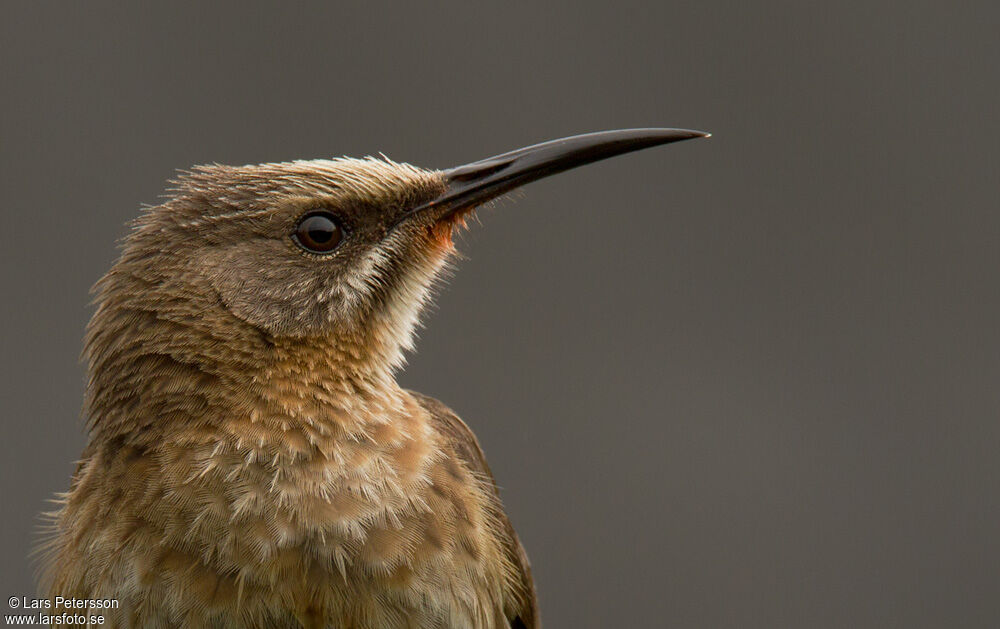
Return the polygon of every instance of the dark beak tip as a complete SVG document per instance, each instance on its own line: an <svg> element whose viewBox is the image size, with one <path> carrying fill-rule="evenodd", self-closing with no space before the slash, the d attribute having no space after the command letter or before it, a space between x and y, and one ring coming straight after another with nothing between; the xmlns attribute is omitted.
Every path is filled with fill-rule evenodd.
<svg viewBox="0 0 1000 629"><path fill-rule="evenodd" d="M684 134L684 137L681 139L692 139L709 138L713 135L711 132L696 130L691 130L685 129L683 130L675 130L675 134L677 132Z"/></svg>

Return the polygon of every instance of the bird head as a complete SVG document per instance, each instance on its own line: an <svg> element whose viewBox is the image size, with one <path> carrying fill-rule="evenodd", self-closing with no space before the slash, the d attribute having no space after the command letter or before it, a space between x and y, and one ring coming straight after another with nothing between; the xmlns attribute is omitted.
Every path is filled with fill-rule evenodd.
<svg viewBox="0 0 1000 629"><path fill-rule="evenodd" d="M201 329L209 343L224 346L250 334L282 344L317 344L389 370L399 367L430 289L452 253L451 232L477 206L531 181L594 161L648 147L708 135L699 132L669 129L641 129L590 134L540 144L447 170L427 170L381 158L317 160L232 167L219 165L197 167L179 177L168 201L147 211L127 239L121 259L98 287L99 307L88 343L92 355L114 341L115 330L144 329L147 321L169 322L174 330Z"/></svg>

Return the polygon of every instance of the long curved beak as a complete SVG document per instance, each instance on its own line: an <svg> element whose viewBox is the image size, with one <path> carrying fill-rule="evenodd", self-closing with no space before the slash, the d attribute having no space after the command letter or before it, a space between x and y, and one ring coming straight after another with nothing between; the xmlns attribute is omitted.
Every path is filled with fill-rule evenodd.
<svg viewBox="0 0 1000 629"><path fill-rule="evenodd" d="M655 146L691 139L709 137L709 133L691 130L660 128L644 128L599 132L569 137L546 142L491 157L444 171L446 189L439 197L407 212L399 220L403 220L415 214L432 210L438 220L444 220L463 210L473 207L533 181L596 161Z"/></svg>

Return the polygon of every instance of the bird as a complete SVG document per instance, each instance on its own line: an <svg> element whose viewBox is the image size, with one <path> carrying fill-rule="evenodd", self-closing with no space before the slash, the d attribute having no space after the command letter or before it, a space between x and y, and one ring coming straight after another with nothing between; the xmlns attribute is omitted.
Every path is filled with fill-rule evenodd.
<svg viewBox="0 0 1000 629"><path fill-rule="evenodd" d="M212 164L179 172L162 202L136 218L111 269L94 287L94 312L86 331L83 354L88 372L84 404L87 442L66 492L56 496L41 554L40 592L43 596L106 601L104 627L227 627L373 629L423 628L530 629L541 625L529 559L506 513L483 452L470 428L441 401L400 387L395 377L414 345L414 331L440 277L456 256L453 234L476 208L536 179L628 152L709 135L684 129L645 128L598 132L545 142L446 170L425 169L379 157L306 160L239 166Z"/></svg>

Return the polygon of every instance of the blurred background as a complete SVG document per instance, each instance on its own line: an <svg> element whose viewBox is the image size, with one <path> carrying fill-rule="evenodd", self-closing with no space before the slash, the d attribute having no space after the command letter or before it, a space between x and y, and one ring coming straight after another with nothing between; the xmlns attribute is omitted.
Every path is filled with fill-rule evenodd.
<svg viewBox="0 0 1000 629"><path fill-rule="evenodd" d="M547 627L994 627L1000 625L1000 245L999 9L994 3L707 1L681 3L463 4L230 4L4 3L0 9L0 187L2 191L2 518L0 595L34 593L29 553L46 499L65 488L86 436L79 416L85 373L78 360L91 287L117 256L115 244L144 204L156 204L174 170L205 162L236 163L384 153L396 160L443 168L559 136L621 127L674 126L709 130L714 138L635 153L545 180L483 212L458 245L466 257L431 312L401 382L450 404L478 433L534 566Z"/></svg>

